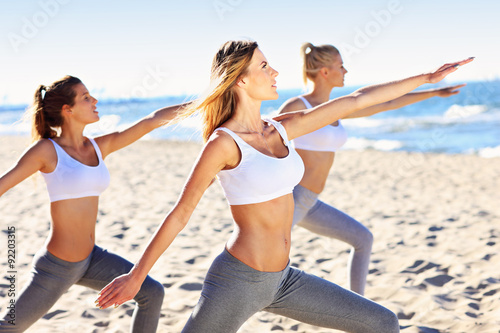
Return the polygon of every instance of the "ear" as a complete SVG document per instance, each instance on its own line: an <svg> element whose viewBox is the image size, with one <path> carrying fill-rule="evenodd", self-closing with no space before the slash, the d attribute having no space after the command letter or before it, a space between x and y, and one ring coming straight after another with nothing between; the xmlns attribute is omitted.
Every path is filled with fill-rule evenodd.
<svg viewBox="0 0 500 333"><path fill-rule="evenodd" d="M322 76L322 77L326 78L328 75L328 73L329 69L325 67L322 67L319 72Z"/></svg>
<svg viewBox="0 0 500 333"><path fill-rule="evenodd" d="M238 79L236 85L237 86L241 88L244 88L246 84L245 81L245 79L241 77L239 78Z"/></svg>
<svg viewBox="0 0 500 333"><path fill-rule="evenodd" d="M62 108L62 112L63 116L66 116L72 114L71 107L69 105L65 104L64 104Z"/></svg>

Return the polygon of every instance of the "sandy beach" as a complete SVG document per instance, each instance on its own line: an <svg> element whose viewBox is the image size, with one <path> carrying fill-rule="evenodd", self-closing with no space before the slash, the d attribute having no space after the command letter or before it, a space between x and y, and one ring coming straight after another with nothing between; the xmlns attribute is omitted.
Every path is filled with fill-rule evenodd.
<svg viewBox="0 0 500 333"><path fill-rule="evenodd" d="M402 333L424 332L483 333L500 332L500 158L487 159L474 156L372 151L342 151L338 155L325 191L320 198L357 219L371 229L375 238L365 296L382 304L398 314ZM164 141L140 141L106 158L111 177L111 184L101 197L96 233L97 244L132 261L137 260L153 232L174 203L201 148L199 143ZM220 253L232 230L231 215L219 184L214 184L206 192L187 226L153 268L150 275L162 283L166 292L158 332L180 332L198 299L205 274L214 257ZM0 198L2 238L0 250L0 263L2 278L0 292L0 308L2 312L10 301L8 271L7 227L15 227L15 263L16 291L20 290L28 279L33 255L43 245L49 230L49 201L43 180L39 175L22 183ZM99 310L93 306L97 291L74 285L52 308L46 316L31 327L29 332L76 332L81 333L128 332L134 304L129 302L116 309ZM349 247L344 243L316 235L297 227L292 234L291 264L346 287L346 265ZM245 323L239 332L333 332L272 314L262 312L255 315ZM28 138L0 137L0 173L15 162L28 143Z"/></svg>

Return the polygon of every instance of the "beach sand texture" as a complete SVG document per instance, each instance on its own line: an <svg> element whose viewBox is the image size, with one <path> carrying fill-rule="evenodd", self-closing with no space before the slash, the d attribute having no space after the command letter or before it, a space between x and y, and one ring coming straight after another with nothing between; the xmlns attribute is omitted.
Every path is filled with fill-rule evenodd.
<svg viewBox="0 0 500 333"><path fill-rule="evenodd" d="M474 156L368 151L363 152L341 151L336 158L336 165L320 198L354 217L371 229L375 239L365 295L397 313L403 333L463 332L500 333L500 158L485 159ZM101 197L98 221L96 226L97 244L132 261L136 261L157 226L174 203L201 148L199 143L163 141L140 141L108 157L106 161L111 174L111 184ZM214 257L220 253L232 230L231 215L218 183L207 190L187 226L153 268L150 275L165 285L165 297L158 332L180 332L199 296L205 274ZM6 228L13 225L16 229L16 291L20 290L28 278L32 257L43 244L49 229L49 203L43 179L36 176L36 183L28 179L0 198L2 237L0 252L1 279L0 308L4 310L10 300L8 296ZM116 309L98 310L93 304L98 292L79 286L73 286L28 332L128 332L134 303L129 302ZM319 236L297 227L293 232L291 259L293 265L346 287L346 265L349 247L344 243ZM264 312L253 315L238 332L333 332ZM15 162L28 143L28 139L16 137L0 137L0 167L1 173Z"/></svg>

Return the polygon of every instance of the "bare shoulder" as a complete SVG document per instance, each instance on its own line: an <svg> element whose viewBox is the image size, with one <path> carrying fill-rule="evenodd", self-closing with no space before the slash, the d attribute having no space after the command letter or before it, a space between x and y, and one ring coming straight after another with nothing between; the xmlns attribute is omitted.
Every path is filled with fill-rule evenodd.
<svg viewBox="0 0 500 333"><path fill-rule="evenodd" d="M53 157L55 158L56 156L56 152L53 144L50 140L46 139L41 139L31 144L25 151L24 155L28 154L40 158L45 158L49 159Z"/></svg>
<svg viewBox="0 0 500 333"><path fill-rule="evenodd" d="M214 131L205 145L203 149L203 154L207 153L208 154L214 157L226 166L232 166L238 164L240 157L240 152L238 146L234 140L231 135L224 131L220 130L218 131Z"/></svg>
<svg viewBox="0 0 500 333"><path fill-rule="evenodd" d="M283 103L279 110L279 114L286 113L301 110L303 110L307 108L303 101L298 97L292 97Z"/></svg>
<svg viewBox="0 0 500 333"><path fill-rule="evenodd" d="M215 150L219 152L224 155L229 154L236 152L238 148L236 143L231 135L224 131L220 130L218 131L214 131L205 145L205 149Z"/></svg>

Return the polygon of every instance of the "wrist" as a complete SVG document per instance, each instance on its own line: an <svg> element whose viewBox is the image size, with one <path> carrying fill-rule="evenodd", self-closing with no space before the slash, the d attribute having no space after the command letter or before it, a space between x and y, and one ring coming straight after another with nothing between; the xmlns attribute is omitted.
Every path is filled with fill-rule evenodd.
<svg viewBox="0 0 500 333"><path fill-rule="evenodd" d="M138 281L142 281L146 278L147 274L142 273L140 268L135 265L134 265L128 274L132 280Z"/></svg>
<svg viewBox="0 0 500 333"><path fill-rule="evenodd" d="M431 73L427 73L425 74L421 74L421 78L422 78L424 84L427 83L432 83L431 80Z"/></svg>

